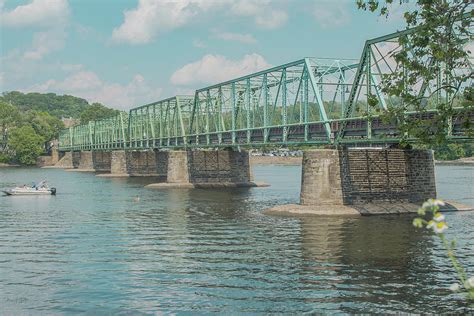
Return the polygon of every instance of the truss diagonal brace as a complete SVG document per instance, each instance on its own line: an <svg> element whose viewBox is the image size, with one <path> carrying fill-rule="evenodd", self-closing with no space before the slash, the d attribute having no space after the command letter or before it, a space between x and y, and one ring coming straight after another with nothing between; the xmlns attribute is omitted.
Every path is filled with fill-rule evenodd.
<svg viewBox="0 0 474 316"><path fill-rule="evenodd" d="M329 123L328 120L327 114L325 109L317 82L311 69L311 67L307 58L305 58L305 65L307 73L308 73L312 88L314 93L316 97L316 99L319 109L321 119L323 122L325 131L329 142L331 143L331 128Z"/></svg>

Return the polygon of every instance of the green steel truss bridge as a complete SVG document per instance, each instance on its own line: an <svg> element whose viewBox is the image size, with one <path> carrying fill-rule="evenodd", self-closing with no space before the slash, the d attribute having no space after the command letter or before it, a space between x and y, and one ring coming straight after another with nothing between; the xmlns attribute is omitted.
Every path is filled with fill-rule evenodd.
<svg viewBox="0 0 474 316"><path fill-rule="evenodd" d="M111 118L91 122L63 130L60 135L59 151L80 150L94 150L215 147L282 145L324 145L388 144L399 142L402 137L398 131L396 125L384 123L379 114L389 107L395 107L400 104L398 99L384 95L380 87L383 75L400 71L393 55L399 50L398 37L413 30L406 30L366 41L360 60L339 59L305 58L231 80L196 90L194 96L177 96L135 108ZM407 112L406 116L429 120L437 116L436 105L447 100L448 96L433 92L442 80L442 64L433 68L438 77L432 82L422 83L417 87L419 96L430 95L426 106L428 110L421 113ZM465 134L460 118L453 114L447 132L452 141L472 140ZM367 95L375 95L378 100L378 110L368 106ZM474 113L469 113L469 120L474 123Z"/></svg>

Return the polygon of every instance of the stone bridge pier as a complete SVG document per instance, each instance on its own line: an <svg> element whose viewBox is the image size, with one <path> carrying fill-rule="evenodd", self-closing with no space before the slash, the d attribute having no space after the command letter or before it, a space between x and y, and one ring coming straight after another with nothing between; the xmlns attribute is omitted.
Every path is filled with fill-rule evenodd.
<svg viewBox="0 0 474 316"><path fill-rule="evenodd" d="M161 165L166 176L166 182L151 184L146 188L194 188L239 187L249 187L266 186L265 184L254 182L250 164L248 152L244 151L222 150L182 150L178 151L169 151L160 153Z"/></svg>
<svg viewBox="0 0 474 316"><path fill-rule="evenodd" d="M284 213L301 214L336 215L343 215L396 214L416 211L422 202L430 198L436 198L436 189L433 152L429 150L371 148L367 149L357 148L345 148L343 149L321 149L305 151L303 157L300 201L300 205L283 205L266 210L265 214L280 214Z"/></svg>
<svg viewBox="0 0 474 316"><path fill-rule="evenodd" d="M247 187L266 186L265 184L254 182L248 152L244 151L222 150L174 150L168 151L146 150L118 150L109 152L81 152L76 164L78 170L94 170L108 173L97 174L102 177L137 177L148 176L158 178L159 183L148 184L147 188L192 188L197 187L202 188L225 187Z"/></svg>

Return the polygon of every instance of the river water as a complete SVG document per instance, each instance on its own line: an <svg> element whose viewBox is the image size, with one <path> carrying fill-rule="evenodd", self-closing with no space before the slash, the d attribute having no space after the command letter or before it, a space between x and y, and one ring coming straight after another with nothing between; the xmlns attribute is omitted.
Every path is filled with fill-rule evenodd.
<svg viewBox="0 0 474 316"><path fill-rule="evenodd" d="M280 313L437 312L467 312L470 308L460 295L451 293L447 287L455 281L452 268L437 237L412 227L410 216L392 216L349 218L306 218L273 217L262 215L262 210L273 205L298 202L301 169L297 166L255 166L254 173L256 180L268 182L272 187L228 190L149 190L142 187L153 180L144 178L110 179L96 177L92 174L50 169L0 169L0 187L7 187L45 178L58 189L58 196L32 197L0 197L0 314L58 314L81 313L95 314L200 313ZM474 167L438 166L436 170L439 195L444 198L474 205ZM457 256L474 276L474 211L447 214L449 224L448 237L458 239Z"/></svg>

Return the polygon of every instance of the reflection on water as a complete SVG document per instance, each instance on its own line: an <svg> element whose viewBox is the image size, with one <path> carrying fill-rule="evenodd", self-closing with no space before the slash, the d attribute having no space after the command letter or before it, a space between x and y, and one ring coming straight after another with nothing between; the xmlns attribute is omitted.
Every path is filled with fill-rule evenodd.
<svg viewBox="0 0 474 316"><path fill-rule="evenodd" d="M270 188L227 190L170 190L156 191L143 189L143 185L155 181L148 178L114 179L97 178L90 174L38 169L0 170L0 187L44 177L59 188L57 197L0 197L0 314L86 312L91 314L141 312L189 312L290 313L313 312L317 313L398 312L466 312L468 308L458 295L448 293L447 289L453 281L451 268L437 239L412 227L410 217L399 216L353 218L283 218L264 216L260 212L271 205L298 202L300 169L292 166L260 166L255 169L256 178L273 184ZM473 213L449 214L450 235L458 238L459 259L474 271ZM469 201L472 197L465 169L452 167L437 171L440 194ZM459 175L458 181L449 182L446 174Z"/></svg>

